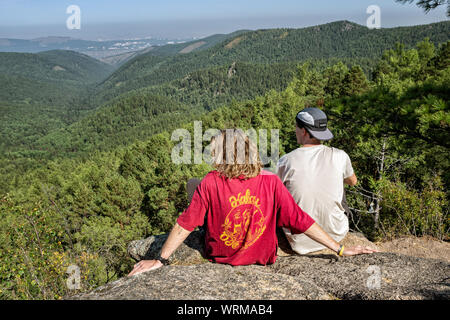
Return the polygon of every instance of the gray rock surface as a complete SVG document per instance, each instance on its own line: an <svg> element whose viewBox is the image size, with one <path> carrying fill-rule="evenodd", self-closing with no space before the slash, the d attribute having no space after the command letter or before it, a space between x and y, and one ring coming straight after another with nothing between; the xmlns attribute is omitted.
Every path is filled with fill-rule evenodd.
<svg viewBox="0 0 450 320"><path fill-rule="evenodd" d="M450 265L443 261L413 257L392 253L381 252L373 254L339 258L335 256L319 255L280 257L274 265L268 267L273 273L284 274L294 277L301 275L335 297L341 299L380 299L384 300L429 299L450 299Z"/></svg>
<svg viewBox="0 0 450 320"><path fill-rule="evenodd" d="M168 266L134 276L120 279L97 289L91 293L74 297L74 299L133 299L188 300L204 299L213 300L217 299L236 300L281 299L285 300L292 299L331 299L330 295L310 281L301 276L295 277L283 274L278 274L274 272L268 272L267 268L260 266L246 266L234 267L227 265L207 263L199 265L183 266Z"/></svg>
<svg viewBox="0 0 450 320"><path fill-rule="evenodd" d="M241 299L264 300L279 299L285 300L322 299L450 299L450 264L444 261L414 257L399 254L382 252L373 254L339 258L334 254L321 253L302 256L286 254L278 258L275 264L268 266L242 266L236 267L211 263L202 257L203 239L200 232L195 231L191 235L172 257L172 265L131 277L126 277L101 287L89 293L71 297L71 299L204 299ZM144 240L133 241L128 248L130 254L135 260L149 259L158 254L168 235L150 237Z"/></svg>

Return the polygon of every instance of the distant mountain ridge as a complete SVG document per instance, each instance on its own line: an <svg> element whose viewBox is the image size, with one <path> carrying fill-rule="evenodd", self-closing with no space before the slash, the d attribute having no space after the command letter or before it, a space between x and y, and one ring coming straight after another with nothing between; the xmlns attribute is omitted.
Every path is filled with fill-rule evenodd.
<svg viewBox="0 0 450 320"><path fill-rule="evenodd" d="M232 35L233 34L216 34L200 40L182 39L175 40L169 39L139 39L98 41L77 39L69 37L52 36L39 38L28 40L22 39L0 38L0 52L36 53L53 50L64 50L80 52L109 63L111 61L115 64L117 60L111 57L124 55L124 59L117 61L123 62L129 57L141 54L150 49L165 47L164 49L157 51L162 54L167 53L177 53L188 46L201 41L205 42L204 47L206 48Z"/></svg>
<svg viewBox="0 0 450 320"><path fill-rule="evenodd" d="M450 33L450 21L446 21L422 26L404 27L371 30L366 27L347 21L339 21L321 25L298 29L264 29L253 31L244 30L235 32L227 36L215 36L219 38L188 53L179 53L194 42L179 45L163 46L131 58L117 70L96 89L99 97L109 99L115 95L149 86L157 85L183 77L194 71L232 64L235 61L266 64L285 62L299 62L311 59L375 59L380 57L385 50L393 48L397 42L403 43L407 49L413 47L427 36L433 43L437 44L447 41Z"/></svg>
<svg viewBox="0 0 450 320"><path fill-rule="evenodd" d="M147 53L151 51L152 55L165 57L175 55L181 53L191 53L189 52L204 50L213 46L227 39L249 30L240 30L229 34L217 34L203 38L181 43L168 44L159 46L152 46L141 50L122 53L116 55L105 57L99 57L99 60L110 64L119 67L128 61L139 56Z"/></svg>

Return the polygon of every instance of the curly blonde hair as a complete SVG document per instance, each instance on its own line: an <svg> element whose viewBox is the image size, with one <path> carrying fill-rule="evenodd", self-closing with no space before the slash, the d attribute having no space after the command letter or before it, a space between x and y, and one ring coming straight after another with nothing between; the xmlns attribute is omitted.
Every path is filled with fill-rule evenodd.
<svg viewBox="0 0 450 320"><path fill-rule="evenodd" d="M211 139L211 146L213 161L213 167L222 175L229 179L241 177L242 176L246 179L252 178L259 175L263 166L255 143L240 129L225 129Z"/></svg>

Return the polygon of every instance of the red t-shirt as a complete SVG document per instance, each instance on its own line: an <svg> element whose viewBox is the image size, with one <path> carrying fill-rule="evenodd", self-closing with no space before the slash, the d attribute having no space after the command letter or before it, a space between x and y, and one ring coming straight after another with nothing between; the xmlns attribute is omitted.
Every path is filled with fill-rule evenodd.
<svg viewBox="0 0 450 320"><path fill-rule="evenodd" d="M190 205L180 216L177 221L180 226L189 231L193 231L196 227L204 225L206 217L205 253L210 261L234 265L271 264L275 262L278 244L276 233L276 227L285 227L290 229L293 234L302 233L308 229L315 221L299 207L278 176L264 170L256 177L245 180L237 178L233 179L227 179L214 170L206 175L195 191Z"/></svg>

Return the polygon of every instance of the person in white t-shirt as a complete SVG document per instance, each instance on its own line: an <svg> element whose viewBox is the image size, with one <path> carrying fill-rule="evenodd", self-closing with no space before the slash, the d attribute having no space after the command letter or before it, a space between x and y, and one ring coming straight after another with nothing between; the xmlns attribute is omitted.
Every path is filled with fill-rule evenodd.
<svg viewBox="0 0 450 320"><path fill-rule="evenodd" d="M277 173L299 206L306 212L337 242L341 241L346 235L349 229L349 224L342 202L344 194L344 183L353 186L358 182L352 167L351 161L347 153L339 149L323 145L322 141L332 140L333 135L327 127L327 115L318 108L306 108L298 113L296 117L296 132L297 142L302 146L280 158L277 168ZM304 254L325 249L325 247L302 234L291 234L288 229L283 229L292 250L300 254Z"/></svg>

